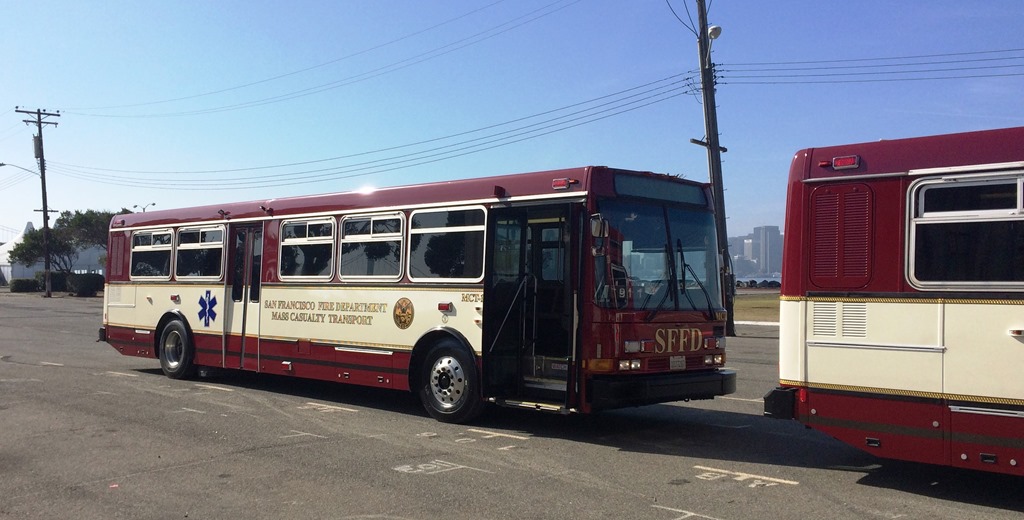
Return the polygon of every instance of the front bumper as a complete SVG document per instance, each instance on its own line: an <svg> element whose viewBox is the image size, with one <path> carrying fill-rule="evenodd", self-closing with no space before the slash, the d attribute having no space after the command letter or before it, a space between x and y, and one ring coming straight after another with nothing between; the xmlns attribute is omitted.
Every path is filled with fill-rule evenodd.
<svg viewBox="0 0 1024 520"><path fill-rule="evenodd" d="M732 370L719 370L710 372L690 373L685 372L661 375L595 376L589 383L590 406L592 410L598 410L685 400L708 399L718 396L734 393L736 389L736 372Z"/></svg>

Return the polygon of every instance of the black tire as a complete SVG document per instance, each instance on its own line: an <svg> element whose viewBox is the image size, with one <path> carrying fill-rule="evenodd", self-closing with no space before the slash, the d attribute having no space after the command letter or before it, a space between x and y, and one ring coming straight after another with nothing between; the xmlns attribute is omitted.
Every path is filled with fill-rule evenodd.
<svg viewBox="0 0 1024 520"><path fill-rule="evenodd" d="M193 362L194 358L194 350L188 328L179 320L173 320L166 325L161 335L159 346L159 356L162 370L167 377L174 379L184 379L189 377L194 373L195 369Z"/></svg>
<svg viewBox="0 0 1024 520"><path fill-rule="evenodd" d="M466 348L453 339L441 340L429 351L421 368L420 399L428 413L436 420L448 423L463 423L471 421L483 411L484 405L480 391L480 380L475 359Z"/></svg>

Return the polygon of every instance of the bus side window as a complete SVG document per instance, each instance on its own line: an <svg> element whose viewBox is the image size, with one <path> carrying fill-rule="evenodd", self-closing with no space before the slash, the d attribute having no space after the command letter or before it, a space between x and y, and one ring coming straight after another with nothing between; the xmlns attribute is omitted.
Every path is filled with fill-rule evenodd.
<svg viewBox="0 0 1024 520"><path fill-rule="evenodd" d="M295 278L314 278L326 280L332 276L334 243L334 218L309 220L285 221L282 227L282 238L280 257L280 275L282 279Z"/></svg>
<svg viewBox="0 0 1024 520"><path fill-rule="evenodd" d="M403 214L347 217L342 221L340 271L341 278L378 278L382 280L397 280L402 275L403 227Z"/></svg>
<svg viewBox="0 0 1024 520"><path fill-rule="evenodd" d="M483 256L486 213L483 208L466 209L417 211L411 216L409 270L410 278L414 280L425 280L446 279L476 281L482 278L484 261Z"/></svg>
<svg viewBox="0 0 1024 520"><path fill-rule="evenodd" d="M176 277L197 277L220 278L223 253L223 228L213 228L183 229L178 231L178 243L175 267Z"/></svg>
<svg viewBox="0 0 1024 520"><path fill-rule="evenodd" d="M160 231L150 231L134 233L132 241L131 278L155 278L168 279L170 275L172 245L170 229Z"/></svg>

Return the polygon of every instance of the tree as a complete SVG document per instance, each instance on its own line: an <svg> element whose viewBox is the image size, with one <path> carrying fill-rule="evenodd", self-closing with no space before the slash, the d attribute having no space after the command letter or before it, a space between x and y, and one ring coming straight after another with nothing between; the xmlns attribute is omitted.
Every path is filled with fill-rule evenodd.
<svg viewBox="0 0 1024 520"><path fill-rule="evenodd" d="M50 230L48 245L52 267L56 270L69 273L78 257L78 249L74 246L67 228L55 228ZM43 230L33 230L24 234L21 241L12 248L9 254L10 262L30 266L44 259L43 236Z"/></svg>
<svg viewBox="0 0 1024 520"><path fill-rule="evenodd" d="M63 211L51 227L48 243L50 259L54 269L61 272L70 273L78 256L79 251L92 247L100 247L106 250L109 225L114 213L105 211L86 210L82 211ZM28 266L44 260L43 230L33 230L24 235L21 242L12 248L9 257L12 262ZM122 209L123 214L131 211Z"/></svg>
<svg viewBox="0 0 1024 520"><path fill-rule="evenodd" d="M106 250L110 223L114 213L105 211L86 210L82 211L77 210L73 212L69 211L62 212L55 223L55 228L65 228L73 230L71 240L78 249L85 249L91 247L100 247ZM121 213L129 213L129 210L122 209Z"/></svg>

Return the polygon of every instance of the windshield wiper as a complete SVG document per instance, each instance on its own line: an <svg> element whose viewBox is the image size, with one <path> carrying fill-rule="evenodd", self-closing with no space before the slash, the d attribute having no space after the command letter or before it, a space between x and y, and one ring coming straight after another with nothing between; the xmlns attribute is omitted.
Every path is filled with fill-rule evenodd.
<svg viewBox="0 0 1024 520"><path fill-rule="evenodd" d="M656 308L651 310L644 320L646 322L651 322L661 309L670 294L673 296L673 300L677 309L678 307L674 287L679 287L675 263L673 259L669 242L666 242L664 246L666 264L668 264L670 276L670 283ZM645 299L644 304L648 301Z"/></svg>
<svg viewBox="0 0 1024 520"><path fill-rule="evenodd" d="M714 313L712 305L712 300L708 291L693 269L686 261L682 248L680 239L676 239L677 250L684 269L684 273L688 272L692 275L695 282L702 291L706 299L707 305L707 319L714 320ZM692 308L696 310L696 306L689 294L685 289L685 287L679 286L679 290L684 294Z"/></svg>

